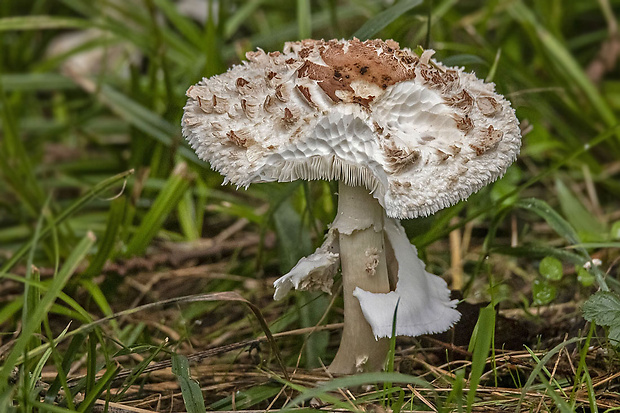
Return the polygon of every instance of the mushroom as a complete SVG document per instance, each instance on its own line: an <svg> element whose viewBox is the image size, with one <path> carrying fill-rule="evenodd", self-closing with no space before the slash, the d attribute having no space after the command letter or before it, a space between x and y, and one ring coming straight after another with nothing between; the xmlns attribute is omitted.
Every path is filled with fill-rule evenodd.
<svg viewBox="0 0 620 413"><path fill-rule="evenodd" d="M434 52L427 49L419 56L392 40L347 40L308 40L286 43L283 52L248 52L246 61L223 74L203 80L189 88L182 122L183 133L199 156L225 176L225 181L244 187L258 182L326 179L339 181L338 212L322 246L275 282L275 299L280 299L291 289L319 289L330 293L335 274L341 266L344 295L344 330L339 350L329 369L336 374L383 369L391 334L412 336L445 331L461 317L444 279L427 272L398 220L430 215L465 198L502 175L520 152L520 133L517 120L509 102L494 91L494 86L459 68L447 68L431 58Z"/></svg>

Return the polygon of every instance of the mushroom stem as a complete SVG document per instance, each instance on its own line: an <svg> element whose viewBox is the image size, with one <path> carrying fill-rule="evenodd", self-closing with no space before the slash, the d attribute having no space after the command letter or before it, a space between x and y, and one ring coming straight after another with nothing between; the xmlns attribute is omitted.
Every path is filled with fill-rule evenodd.
<svg viewBox="0 0 620 413"><path fill-rule="evenodd" d="M378 293L386 293L390 291L383 228L383 208L364 186L351 187L340 181L339 190L338 214L333 226L339 231L340 256L342 272L344 301L344 323L343 334L339 349L329 369L331 373L349 374L366 371L378 371L383 368L388 350L389 340L385 338L377 340L363 314L358 300L353 295L353 291L358 287L366 291Z"/></svg>

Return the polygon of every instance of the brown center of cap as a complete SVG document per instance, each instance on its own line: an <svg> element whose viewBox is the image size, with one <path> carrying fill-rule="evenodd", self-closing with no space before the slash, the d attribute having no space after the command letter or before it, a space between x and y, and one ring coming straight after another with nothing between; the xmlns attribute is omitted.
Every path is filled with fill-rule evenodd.
<svg viewBox="0 0 620 413"><path fill-rule="evenodd" d="M375 98L371 96L367 97L356 96L351 84L354 81L365 81L376 85L383 89L402 81L415 78L414 68L409 65L417 61L417 57L399 49L398 43L393 41L369 40L362 42L356 38L349 42L347 47L341 42L335 40L325 41L321 40L305 47L299 52L300 57L304 58L308 56L313 48L318 48L320 55L327 66L314 63L308 60L298 69L298 78L306 77L316 81L323 91L335 102L341 102L342 98L337 95L336 91L341 90L351 97L350 102L358 103L366 107Z"/></svg>

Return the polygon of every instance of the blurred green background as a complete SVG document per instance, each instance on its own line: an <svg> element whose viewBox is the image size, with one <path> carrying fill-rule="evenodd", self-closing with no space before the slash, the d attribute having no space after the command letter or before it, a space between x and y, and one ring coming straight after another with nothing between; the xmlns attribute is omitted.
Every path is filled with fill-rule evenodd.
<svg viewBox="0 0 620 413"><path fill-rule="evenodd" d="M254 49L281 50L284 42L306 38L349 38L354 34L398 40L402 47L436 49L435 58L450 66L461 66L488 80L511 101L521 123L523 141L522 154L503 179L463 202L431 217L403 223L431 271L452 279L456 270L464 274L464 295L469 299L525 309L551 303L582 302L600 287L617 290L620 225L620 130L616 127L620 106L618 0L473 1L295 0L211 0L3 0L0 4L0 318L0 345L11 342L0 377L5 383L14 366L61 368L63 357L50 356L41 363L41 351L24 360L23 355L60 334L72 319L72 329L137 305L194 293L236 290L261 307L274 332L339 321L339 310L325 311L340 300L324 295L297 293L286 303L272 303L270 283L319 245L335 210L333 182L252 185L248 190L220 185L223 179L195 156L180 134L180 124L187 88L202 78L223 72ZM206 347L222 336L235 340L260 334L260 327L241 309L229 313L214 303L194 303L157 319L177 334L125 316L88 330L89 338L75 344L77 351L66 365L84 353L95 359L88 367L92 373L113 362L116 350L142 344L155 356L164 337L175 337L164 348ZM335 336L323 331L303 343L302 366L315 367L319 356L329 360ZM198 266L200 270L186 277L153 279L154 275ZM449 238L451 231L459 235L460 267L454 265ZM288 352L286 364L295 365L302 341L288 339L296 351ZM0 384L6 398L19 391ZM583 268L593 257L603 264ZM104 360L93 355L95 344ZM35 335L21 339L20 330ZM95 379L86 388L96 389Z"/></svg>

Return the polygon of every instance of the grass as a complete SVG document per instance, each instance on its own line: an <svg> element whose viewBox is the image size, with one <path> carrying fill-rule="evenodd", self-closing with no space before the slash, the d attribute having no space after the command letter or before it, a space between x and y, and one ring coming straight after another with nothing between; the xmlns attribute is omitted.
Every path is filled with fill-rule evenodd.
<svg viewBox="0 0 620 413"><path fill-rule="evenodd" d="M611 411L620 408L620 365L616 349L619 335L620 189L620 86L616 58L604 63L619 43L616 19L620 6L617 0L457 2L453 0L431 1L330 0L198 2L189 17L171 0L84 1L76 0L1 1L0 5L0 411L94 411L137 408L149 411L262 410L308 406L349 410L391 409L395 411ZM392 38L413 49L418 45L437 49L437 59L492 79L516 109L524 134L521 157L501 180L462 203L427 218L403 222L431 272L450 277L464 273L462 320L454 331L438 336L396 339L388 372L331 379L322 368L335 354L341 319L340 297L298 292L285 302L273 303L271 282L321 243L324 229L335 215L334 187L331 183L261 184L237 192L201 162L183 140L179 127L187 87L240 61L249 49L281 50L283 42L307 37L340 38L353 36ZM76 41L60 48L63 39Z"/></svg>

